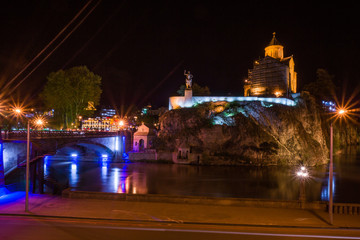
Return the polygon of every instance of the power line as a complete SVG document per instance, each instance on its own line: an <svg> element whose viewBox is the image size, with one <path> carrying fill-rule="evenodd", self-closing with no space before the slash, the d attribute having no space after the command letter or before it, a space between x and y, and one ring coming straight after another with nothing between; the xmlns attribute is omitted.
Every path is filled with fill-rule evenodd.
<svg viewBox="0 0 360 240"><path fill-rule="evenodd" d="M95 9L97 7L101 0L99 0L96 5L91 8L91 9L80 21L63 39L61 42L56 45L54 49L43 58L40 63L33 68L26 76L7 93L9 95L26 80L48 57L50 57L53 52L60 46L61 46L64 41L82 24L86 19ZM9 86L21 73L27 69L29 65L35 61L61 34L76 20L79 16L88 6L92 1L93 0L89 0L88 2L63 29L59 32L51 42L42 50L38 53L36 57L32 59L32 61L27 64L22 70L22 71L17 74L5 87L5 88Z"/></svg>
<svg viewBox="0 0 360 240"><path fill-rule="evenodd" d="M61 69L63 69L68 65L84 50L89 44L104 28L121 9L125 3L127 1L123 1L118 7L114 13L110 16L107 19L98 29L91 37L91 38L87 40L77 52L63 65Z"/></svg>

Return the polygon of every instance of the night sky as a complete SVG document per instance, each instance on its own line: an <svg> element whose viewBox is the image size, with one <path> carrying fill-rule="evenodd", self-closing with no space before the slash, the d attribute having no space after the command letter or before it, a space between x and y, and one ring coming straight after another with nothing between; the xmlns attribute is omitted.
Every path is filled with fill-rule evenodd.
<svg viewBox="0 0 360 240"><path fill-rule="evenodd" d="M26 99L35 103L49 73L55 71L85 64L89 69L102 77L103 92L100 103L125 110L132 104L141 107L149 103L155 107L168 106L168 97L174 94L181 84L185 83L184 69L189 70L194 76L193 81L203 86L208 86L213 95L243 95L243 81L254 60L264 56L264 49L270 41L274 31L278 40L284 45L284 56L294 55L295 69L298 74L298 87L300 91L303 85L316 79L316 68L324 68L334 75L337 87L352 90L358 86L359 80L358 76L360 33L357 8L353 2L339 1L320 4L304 1L203 1L127 1L93 0L84 11L54 43L18 77L4 90L5 85L18 73L64 28L88 1L54 0L24 1L3 1L0 10L0 76L2 93L11 91L13 99ZM29 77L25 78L74 28L92 10L90 14L69 36Z"/></svg>

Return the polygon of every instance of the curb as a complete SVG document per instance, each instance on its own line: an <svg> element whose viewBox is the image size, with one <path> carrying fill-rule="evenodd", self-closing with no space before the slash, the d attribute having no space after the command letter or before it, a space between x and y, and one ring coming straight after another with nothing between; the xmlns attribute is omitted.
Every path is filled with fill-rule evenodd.
<svg viewBox="0 0 360 240"><path fill-rule="evenodd" d="M86 199L109 200L121 201L138 202L154 202L169 203L192 204L227 206L253 207L276 208L298 209L319 210L326 210L327 206L326 202L317 201L311 202L303 202L296 200L279 200L261 199L239 198L225 198L215 197L193 196L180 196L174 195L152 194L107 193L105 192L79 191L74 191L69 188L62 191L62 198L79 199Z"/></svg>
<svg viewBox="0 0 360 240"><path fill-rule="evenodd" d="M257 227L280 228L287 228L310 229L333 229L360 230L360 227L351 227L331 226L323 227L301 226L283 225L251 224L247 224L225 223L217 223L199 222L177 221L171 221L163 220L165 221L145 220L123 219L107 218L87 217L65 216L44 215L40 214L27 214L5 213L0 213L0 216L26 217L33 218L44 218L67 219L89 220L98 221L122 222L150 223L158 223L173 224L196 225L224 226L253 227Z"/></svg>

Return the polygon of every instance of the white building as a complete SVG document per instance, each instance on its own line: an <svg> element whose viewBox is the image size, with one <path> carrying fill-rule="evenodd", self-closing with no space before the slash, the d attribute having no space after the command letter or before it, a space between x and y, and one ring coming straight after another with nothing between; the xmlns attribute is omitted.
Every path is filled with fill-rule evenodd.
<svg viewBox="0 0 360 240"><path fill-rule="evenodd" d="M156 136L155 130L153 129L148 127L142 123L142 125L138 127L137 131L134 133L133 144L133 151L136 152L140 152L145 150L146 149L151 148L151 147Z"/></svg>

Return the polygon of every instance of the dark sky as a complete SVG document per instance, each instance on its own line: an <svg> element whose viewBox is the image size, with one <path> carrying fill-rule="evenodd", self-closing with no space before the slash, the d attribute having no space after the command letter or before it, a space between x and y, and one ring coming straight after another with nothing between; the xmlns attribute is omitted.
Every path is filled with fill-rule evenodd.
<svg viewBox="0 0 360 240"><path fill-rule="evenodd" d="M184 70L190 70L194 76L193 81L203 86L208 85L213 95L243 95L243 79L247 77L247 70L252 67L253 60L264 56L264 49L272 37L272 32L277 32L276 37L284 46L285 56L294 55L300 91L304 84L315 80L317 68L324 68L334 75L336 83L340 88L347 84L347 89L354 89L359 82L358 65L360 34L357 9L355 2L337 1L333 3L329 1L315 4L311 1L149 1L93 0L76 21L22 74L13 82L11 90L68 34L93 7L96 7L83 22L13 93L13 97L35 101L46 81L46 77L50 72L85 64L89 69L102 77L102 104L126 108L133 103L139 107L151 102L155 107L168 106L168 97L176 92L180 85L184 83ZM0 74L1 86L7 83L53 39L76 14L85 5L86 1L62 0L31 0L3 1L0 10Z"/></svg>

